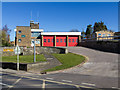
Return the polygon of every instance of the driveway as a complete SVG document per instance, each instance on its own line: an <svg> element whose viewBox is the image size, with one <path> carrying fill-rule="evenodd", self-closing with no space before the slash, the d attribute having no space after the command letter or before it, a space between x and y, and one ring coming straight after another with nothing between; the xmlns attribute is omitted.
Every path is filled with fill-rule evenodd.
<svg viewBox="0 0 120 90"><path fill-rule="evenodd" d="M65 71L62 72L65 73L79 74L92 75L100 76L113 77L118 77L118 54L105 52L99 51L96 50L83 47L68 47L68 51L74 53L84 55L88 57L89 59L90 60L81 66L76 67L72 69L69 69Z"/></svg>

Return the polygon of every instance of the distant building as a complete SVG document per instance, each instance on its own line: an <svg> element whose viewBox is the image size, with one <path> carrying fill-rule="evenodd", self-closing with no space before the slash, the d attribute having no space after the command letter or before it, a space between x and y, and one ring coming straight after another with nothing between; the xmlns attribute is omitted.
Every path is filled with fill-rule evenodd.
<svg viewBox="0 0 120 90"><path fill-rule="evenodd" d="M102 31L98 31L93 34L92 35L93 38L97 38L97 40L102 40L109 39L113 39L115 37L111 37L109 36L114 36L114 32L103 30Z"/></svg>
<svg viewBox="0 0 120 90"><path fill-rule="evenodd" d="M38 22L30 21L30 26L16 26L15 33L16 31L15 44L16 45L18 44L20 46L27 47L25 46L29 47L34 46L34 39L35 41L35 45L38 46L77 46L79 43L81 39L81 32L42 32L44 31L43 29L39 29L39 24Z"/></svg>
<svg viewBox="0 0 120 90"><path fill-rule="evenodd" d="M116 32L115 31L114 36L118 36L119 37L114 37L114 39L120 39L120 32Z"/></svg>

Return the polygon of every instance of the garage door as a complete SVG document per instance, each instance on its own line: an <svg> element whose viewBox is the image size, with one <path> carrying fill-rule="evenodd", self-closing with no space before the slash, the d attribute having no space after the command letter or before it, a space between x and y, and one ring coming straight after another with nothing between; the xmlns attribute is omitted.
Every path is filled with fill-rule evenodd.
<svg viewBox="0 0 120 90"><path fill-rule="evenodd" d="M54 46L54 36L43 36L43 46Z"/></svg>
<svg viewBox="0 0 120 90"><path fill-rule="evenodd" d="M78 44L78 36L68 36L68 40L69 44L67 45L72 46L77 46Z"/></svg>
<svg viewBox="0 0 120 90"><path fill-rule="evenodd" d="M66 36L56 36L56 46L66 46Z"/></svg>

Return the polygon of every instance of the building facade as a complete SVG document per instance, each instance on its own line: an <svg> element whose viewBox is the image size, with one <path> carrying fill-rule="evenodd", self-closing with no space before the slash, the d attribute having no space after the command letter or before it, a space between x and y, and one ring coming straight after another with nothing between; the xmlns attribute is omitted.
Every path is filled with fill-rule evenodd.
<svg viewBox="0 0 120 90"><path fill-rule="evenodd" d="M111 36L114 36L114 32L103 30L102 31L98 31L93 34L92 37L97 39L98 40L104 40L109 39L113 39L115 38Z"/></svg>
<svg viewBox="0 0 120 90"><path fill-rule="evenodd" d="M25 47L27 46L28 47L32 47L34 46L34 42L35 40L35 45L38 46L45 46L49 47L58 46L58 47L65 46L77 46L81 40L81 32L43 32L43 29L39 29L39 24L38 22L30 21L30 26L16 26L15 33L16 31L15 44L17 45Z"/></svg>

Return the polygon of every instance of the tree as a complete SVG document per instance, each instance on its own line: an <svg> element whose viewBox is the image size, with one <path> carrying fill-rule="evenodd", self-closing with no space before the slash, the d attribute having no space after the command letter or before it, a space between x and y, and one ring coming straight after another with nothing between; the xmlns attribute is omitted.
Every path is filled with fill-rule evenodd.
<svg viewBox="0 0 120 90"><path fill-rule="evenodd" d="M107 30L107 26L103 24L105 23L101 21L102 22L95 22L94 26L94 30L93 33L97 32L95 31Z"/></svg>
<svg viewBox="0 0 120 90"><path fill-rule="evenodd" d="M10 40L9 35L11 31L7 26L8 25L5 25L2 30L2 34L1 38L2 40L2 45L5 46L10 46L9 41Z"/></svg>
<svg viewBox="0 0 120 90"><path fill-rule="evenodd" d="M92 34L92 27L91 26L93 25L87 25L86 33L84 34L88 37L87 38Z"/></svg>
<svg viewBox="0 0 120 90"><path fill-rule="evenodd" d="M81 37L84 38L85 37L85 33L83 29L82 28Z"/></svg>
<svg viewBox="0 0 120 90"><path fill-rule="evenodd" d="M78 32L80 31L76 29L72 29L72 30L69 31L71 32Z"/></svg>

